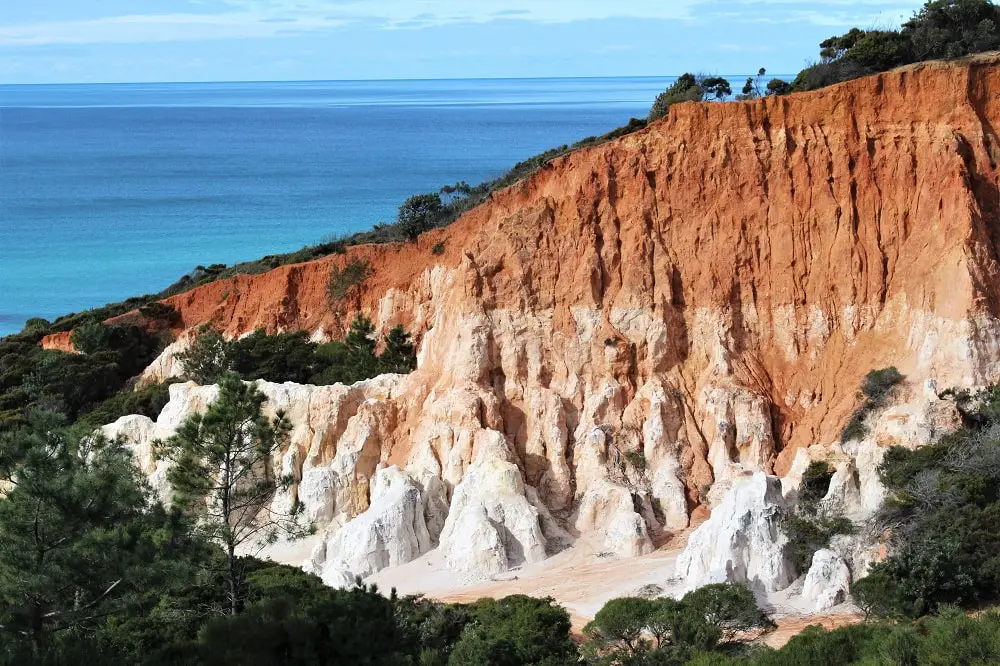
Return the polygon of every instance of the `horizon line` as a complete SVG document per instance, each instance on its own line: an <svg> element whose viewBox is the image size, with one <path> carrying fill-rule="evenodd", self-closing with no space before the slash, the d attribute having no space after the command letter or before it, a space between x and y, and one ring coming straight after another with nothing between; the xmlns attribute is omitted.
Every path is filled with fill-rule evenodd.
<svg viewBox="0 0 1000 666"><path fill-rule="evenodd" d="M84 81L21 83L0 83L0 87L65 86L167 85L209 85L250 83L257 84L294 83L361 83L386 82L474 81L574 80L623 79L661 79L678 78L682 74L669 74L655 75L589 76L535 76L513 77L435 77L413 78L299 79L247 79L192 81L111 81L89 82ZM752 73L713 74L710 75L727 78L758 77ZM795 75L778 73L765 75L765 77L787 77Z"/></svg>

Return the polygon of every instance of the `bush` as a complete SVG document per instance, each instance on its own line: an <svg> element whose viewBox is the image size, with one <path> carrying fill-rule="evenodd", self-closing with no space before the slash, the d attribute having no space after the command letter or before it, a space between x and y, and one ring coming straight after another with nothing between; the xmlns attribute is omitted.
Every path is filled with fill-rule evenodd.
<svg viewBox="0 0 1000 666"><path fill-rule="evenodd" d="M799 571L804 573L810 566L815 552L828 546L833 537L840 534L851 534L855 528L849 520L838 514L828 514L821 505L821 500L826 496L834 472L825 461L812 461L804 473L798 495L798 503L794 510L785 514L781 522L781 527L788 539L788 555Z"/></svg>
<svg viewBox="0 0 1000 666"><path fill-rule="evenodd" d="M181 364L185 377L202 385L212 384L218 381L223 374L232 370L233 360L233 348L223 337L220 333L210 328L203 328L201 333L195 340L188 349L176 355L177 359Z"/></svg>
<svg viewBox="0 0 1000 666"><path fill-rule="evenodd" d="M1000 9L988 0L931 0L898 30L875 30L865 31L855 28L843 35L828 39L821 43L820 61L799 73L791 87L797 91L811 90L891 69L906 64L934 59L955 58L1000 48Z"/></svg>
<svg viewBox="0 0 1000 666"><path fill-rule="evenodd" d="M91 321L86 322L74 329L71 335L71 342L74 348L81 353L86 354L93 354L103 349L107 346L110 333L109 327L102 322Z"/></svg>
<svg viewBox="0 0 1000 666"><path fill-rule="evenodd" d="M862 405L853 412L841 435L841 441L846 442L862 438L867 434L866 417L873 411L884 406L894 387L906 378L894 367L889 367L884 369L870 371L863 379L859 391L859 397L863 399Z"/></svg>
<svg viewBox="0 0 1000 666"><path fill-rule="evenodd" d="M353 383L387 373L406 374L416 369L416 353L409 334L399 325L385 334L383 354L376 353L378 343L372 322L359 314L355 318L345 339L320 345L311 341L305 331L271 334L261 329L239 340L227 341L217 332L207 328L186 351L177 355L183 365L185 376L201 384L215 384L224 373L234 372L244 380L263 380L277 383L286 382L321 385L340 383Z"/></svg>
<svg viewBox="0 0 1000 666"><path fill-rule="evenodd" d="M466 625L452 651L448 662L449 666L570 666L578 663L577 650L569 635L570 625L569 613L550 598L539 599L522 595L514 595L499 600L483 599L471 605L471 621Z"/></svg>
<svg viewBox="0 0 1000 666"><path fill-rule="evenodd" d="M343 267L335 266L331 268L327 289L328 297L332 304L341 301L347 297L351 292L368 278L372 271L367 260L351 259Z"/></svg>
<svg viewBox="0 0 1000 666"><path fill-rule="evenodd" d="M871 371L865 377L862 383L861 390L862 394L867 398L874 407L880 407L884 405L886 400L892 389L905 378L895 367L889 367L884 369Z"/></svg>
<svg viewBox="0 0 1000 666"><path fill-rule="evenodd" d="M779 96L790 94L792 92L793 88L792 84L781 79L774 78L769 81L766 88L768 95Z"/></svg>
<svg viewBox="0 0 1000 666"><path fill-rule="evenodd" d="M857 598L872 613L915 616L933 612L948 604L972 605L1000 599L1000 535L994 527L1000 519L1000 421L996 421L998 393L990 389L977 400L982 417L969 419L969 425L936 443L912 451L901 447L893 447L887 452L879 469L879 476L888 491L888 498L879 515L879 527L888 531L891 556L874 566L868 579L858 582Z"/></svg>
<svg viewBox="0 0 1000 666"><path fill-rule="evenodd" d="M436 226L445 216L446 211L439 193L431 193L411 196L400 206L397 219L402 233L409 240L415 240L418 236Z"/></svg>
<svg viewBox="0 0 1000 666"><path fill-rule="evenodd" d="M142 415L155 420L169 401L169 386L180 381L176 379L170 379L165 382L152 384L135 391L124 390L105 400L81 416L80 421L96 427L112 423L122 416L133 415Z"/></svg>
<svg viewBox="0 0 1000 666"><path fill-rule="evenodd" d="M803 474L801 487L799 493L799 501L810 506L814 506L827 494L834 471L825 461L812 461Z"/></svg>
<svg viewBox="0 0 1000 666"><path fill-rule="evenodd" d="M443 254L445 250L445 246L444 242L436 242L432 247L431 251L433 255L439 255Z"/></svg>
<svg viewBox="0 0 1000 666"><path fill-rule="evenodd" d="M231 369L247 380L262 380L279 383L284 382L309 383L317 372L316 343L312 342L305 331L299 331L269 335L263 330L258 330L230 344L231 351L228 355Z"/></svg>
<svg viewBox="0 0 1000 666"><path fill-rule="evenodd" d="M695 76L689 73L685 73L681 76L667 89L656 98L648 116L648 121L652 122L665 117L673 104L691 101L700 101L704 99L705 93Z"/></svg>
<svg viewBox="0 0 1000 666"><path fill-rule="evenodd" d="M634 469L641 472L645 470L647 465L644 455L641 451L630 451L625 454L625 457L629 464Z"/></svg>
<svg viewBox="0 0 1000 666"><path fill-rule="evenodd" d="M758 608L753 593L742 584L709 584L691 592L678 601L669 598L653 599L630 597L613 599L607 602L583 630L587 639L583 651L586 656L607 664L682 663L695 650L708 651L731 648L756 639L775 627L769 617Z"/></svg>
<svg viewBox="0 0 1000 666"><path fill-rule="evenodd" d="M789 558L795 565L799 572L807 572L812 562L813 556L817 551L827 547L834 536L853 533L853 524L847 519L841 516L825 516L798 512L786 515L781 522L781 528L789 540L788 552Z"/></svg>

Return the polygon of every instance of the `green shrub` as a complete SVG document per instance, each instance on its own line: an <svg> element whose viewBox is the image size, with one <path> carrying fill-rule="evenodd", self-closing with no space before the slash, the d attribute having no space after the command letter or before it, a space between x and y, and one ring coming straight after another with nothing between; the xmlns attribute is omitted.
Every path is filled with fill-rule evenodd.
<svg viewBox="0 0 1000 666"><path fill-rule="evenodd" d="M185 377L202 385L212 384L218 381L222 375L233 369L233 348L231 343L227 342L219 332L204 326L201 333L186 350L177 354L176 358L180 363Z"/></svg>
<svg viewBox="0 0 1000 666"><path fill-rule="evenodd" d="M301 331L269 335L263 330L257 330L251 334L231 343L230 368L246 380L255 380L260 379L276 383L289 382L304 384L309 383L317 371L316 344L310 340L307 332Z"/></svg>
<svg viewBox="0 0 1000 666"><path fill-rule="evenodd" d="M79 420L90 425L99 426L112 423L122 416L133 415L142 415L155 420L164 407L169 401L169 386L181 380L171 379L164 382L152 384L134 391L124 390L103 401L81 416Z"/></svg>
<svg viewBox="0 0 1000 666"><path fill-rule="evenodd" d="M400 206L397 218L400 230L408 240L415 240L418 236L434 227L446 217L446 211L439 193L429 193L411 196Z"/></svg>
<svg viewBox="0 0 1000 666"><path fill-rule="evenodd" d="M153 302L139 307L140 314L147 319L167 325L172 325L178 322L180 315L173 306L158 301Z"/></svg>
<svg viewBox="0 0 1000 666"><path fill-rule="evenodd" d="M788 539L788 554L798 571L803 572L808 570L815 552L828 546L834 536L853 533L855 527L849 520L838 514L826 511L821 505L821 500L826 496L834 471L825 461L812 461L804 473L798 495L798 503L792 511L786 512L781 521L781 527Z"/></svg>
<svg viewBox="0 0 1000 666"><path fill-rule="evenodd" d="M351 259L343 267L335 266L331 268L327 288L328 299L333 303L341 301L347 297L351 292L368 278L372 271L367 260Z"/></svg>
<svg viewBox="0 0 1000 666"><path fill-rule="evenodd" d="M859 440L865 437L868 431L864 420L866 415L863 410L859 409L854 411L841 433L841 441L845 443L850 441Z"/></svg>
<svg viewBox="0 0 1000 666"><path fill-rule="evenodd" d="M566 610L549 598L539 599L522 595L513 595L499 600L483 599L470 605L471 617L453 648L448 662L448 666L570 666L578 663L577 649L569 635L570 617Z"/></svg>
<svg viewBox="0 0 1000 666"><path fill-rule="evenodd" d="M96 321L90 321L82 324L74 329L71 337L71 341L75 349L81 353L86 354L90 354L95 353L103 349L107 346L110 333L109 327L102 322Z"/></svg>
<svg viewBox="0 0 1000 666"><path fill-rule="evenodd" d="M871 371L863 378L859 391L859 396L864 401L852 414L841 434L841 441L846 442L862 438L867 434L866 417L874 410L883 407L895 386L906 378L894 367Z"/></svg>
<svg viewBox="0 0 1000 666"><path fill-rule="evenodd" d="M793 512L783 517L781 527L788 539L788 556L799 572L806 572L811 565L813 556L817 551L827 547L834 536L853 533L853 524L847 519L841 516L827 516L797 512Z"/></svg>
<svg viewBox="0 0 1000 666"><path fill-rule="evenodd" d="M774 628L773 621L758 607L753 592L743 585L727 583L707 585L688 593L679 601L669 598L650 599L639 597L616 598L607 602L584 629L586 640L583 655L601 664L638 664L683 663L695 651L730 650L758 638Z"/></svg>
<svg viewBox="0 0 1000 666"><path fill-rule="evenodd" d="M444 242L439 241L433 245L431 251L433 255L439 255L443 254L445 250L445 246Z"/></svg>
<svg viewBox="0 0 1000 666"><path fill-rule="evenodd" d="M393 327L384 337L384 348L381 354L376 353L378 342L372 322L358 313L344 340L321 344L313 343L305 331L271 334L258 330L238 340L227 341L216 331L207 328L185 352L178 354L185 376L201 384L216 383L226 372L234 372L245 380L263 380L277 383L286 382L321 385L340 383L354 383L386 373L406 374L416 369L416 352L409 334L400 326Z"/></svg>
<svg viewBox="0 0 1000 666"><path fill-rule="evenodd" d="M630 451L625 454L625 457L629 464L637 471L645 471L647 464L644 454L640 451Z"/></svg>
<svg viewBox="0 0 1000 666"><path fill-rule="evenodd" d="M779 96L790 94L792 92L793 88L792 84L781 79L775 78L769 81L766 88L768 95Z"/></svg>
<svg viewBox="0 0 1000 666"><path fill-rule="evenodd" d="M912 63L934 59L951 58L1000 49L1000 8L988 0L930 0L899 30L862 30L855 28L840 36L830 38L821 43L820 61L801 71L791 86L797 91L812 90Z"/></svg>
<svg viewBox="0 0 1000 666"><path fill-rule="evenodd" d="M948 604L971 605L1000 599L1000 534L994 527L1000 519L1000 422L996 418L999 394L993 389L981 393L974 402L979 405L977 418L968 419L969 425L936 443L913 450L893 446L885 455L879 469L879 477L889 494L879 516L879 526L889 534L890 557L872 567L870 578L857 583L859 601L873 613L915 616L933 612Z"/></svg>
<svg viewBox="0 0 1000 666"><path fill-rule="evenodd" d="M884 369L871 371L865 377L862 383L861 392L870 402L875 407L883 406L892 389L902 381L905 377L894 367L890 367Z"/></svg>
<svg viewBox="0 0 1000 666"><path fill-rule="evenodd" d="M44 334L48 332L51 326L50 322L44 318L34 317L27 320L21 333L28 334L37 333Z"/></svg>
<svg viewBox="0 0 1000 666"><path fill-rule="evenodd" d="M691 101L703 101L705 93L694 74L686 73L679 77L672 85L657 97L649 113L648 120L652 122L665 117L673 104Z"/></svg>

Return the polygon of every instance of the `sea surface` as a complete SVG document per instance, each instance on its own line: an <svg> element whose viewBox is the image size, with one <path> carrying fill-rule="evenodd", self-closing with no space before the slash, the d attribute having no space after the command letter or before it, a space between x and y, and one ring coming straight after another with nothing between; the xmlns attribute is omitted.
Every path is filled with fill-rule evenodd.
<svg viewBox="0 0 1000 666"><path fill-rule="evenodd" d="M391 218L407 196L461 180L474 184L499 175L518 161L549 148L608 131L646 113L656 95L673 81L671 77L562 79L0 86L0 336L20 330L28 317L48 318L163 289L199 264L232 263L298 248L337 235L359 231Z"/></svg>

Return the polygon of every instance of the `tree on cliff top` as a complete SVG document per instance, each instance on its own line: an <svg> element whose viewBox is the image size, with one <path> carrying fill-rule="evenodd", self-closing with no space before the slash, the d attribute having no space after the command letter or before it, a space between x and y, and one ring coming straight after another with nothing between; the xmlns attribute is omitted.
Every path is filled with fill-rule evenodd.
<svg viewBox="0 0 1000 666"><path fill-rule="evenodd" d="M930 0L899 30L862 30L855 28L842 35L829 38L821 43L820 62L801 71L792 84L795 91L811 90L891 69L906 64L928 60L955 58L977 53L1000 49L1000 8L989 0Z"/></svg>
<svg viewBox="0 0 1000 666"><path fill-rule="evenodd" d="M398 222L400 229L407 239L414 240L421 234L434 227L445 212L443 203L439 193L430 193L411 196L400 207L398 213Z"/></svg>
<svg viewBox="0 0 1000 666"><path fill-rule="evenodd" d="M679 77L673 84L656 98L648 116L649 123L665 117L673 104L690 101L703 101L705 93L694 74L686 73Z"/></svg>
<svg viewBox="0 0 1000 666"><path fill-rule="evenodd" d="M239 565L237 551L272 543L279 537L296 538L304 534L296 504L290 513L281 513L270 506L276 492L289 486L292 480L287 477L276 477L272 465L273 458L286 444L290 425L281 412L272 420L263 415L262 407L265 397L254 385L245 383L233 374L226 374L221 379L218 399L204 413L191 415L168 441L157 443L158 454L173 462L167 476L174 493L175 504L196 517L199 531L224 549L230 615L242 609L244 574Z"/></svg>

